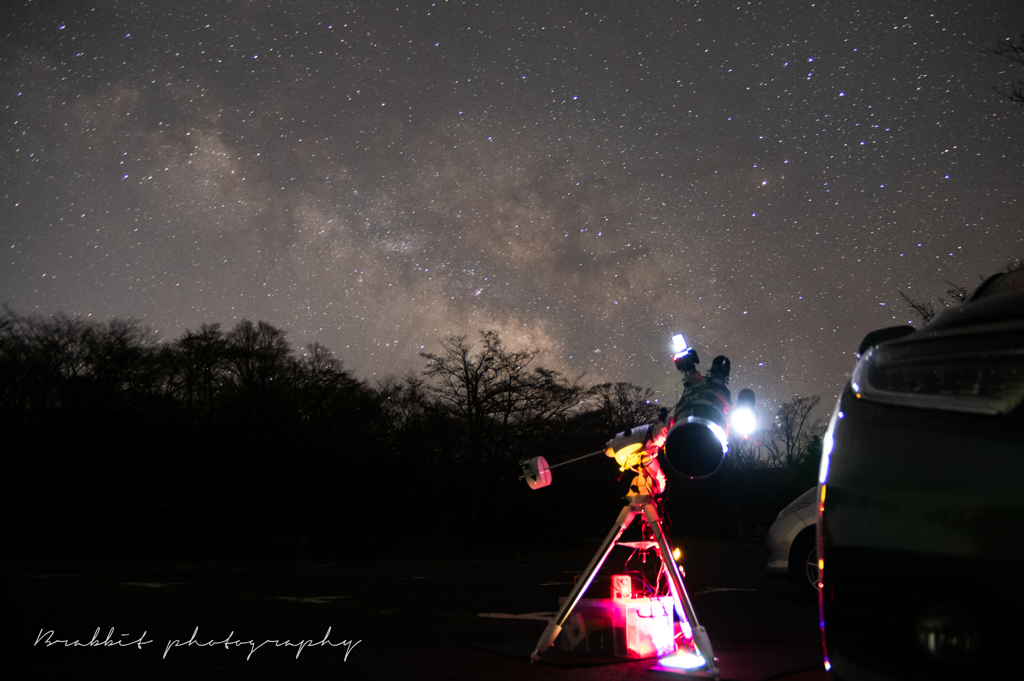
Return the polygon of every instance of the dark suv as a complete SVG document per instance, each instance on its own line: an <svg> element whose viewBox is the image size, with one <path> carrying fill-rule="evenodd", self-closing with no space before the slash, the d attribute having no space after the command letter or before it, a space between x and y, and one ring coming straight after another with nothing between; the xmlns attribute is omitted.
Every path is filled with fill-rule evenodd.
<svg viewBox="0 0 1024 681"><path fill-rule="evenodd" d="M818 533L821 574L820 613L826 664L841 681L984 679L988 681L1024 678L1024 668L1016 648L1024 639L1024 270L990 277L964 304L946 310L923 328L897 327L871 332L860 346L860 359L835 408L825 439L822 457Z"/></svg>

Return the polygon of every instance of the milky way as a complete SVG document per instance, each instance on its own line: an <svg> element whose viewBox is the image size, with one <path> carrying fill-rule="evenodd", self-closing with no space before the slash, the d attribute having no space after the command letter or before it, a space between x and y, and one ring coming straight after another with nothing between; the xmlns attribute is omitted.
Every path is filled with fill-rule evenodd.
<svg viewBox="0 0 1024 681"><path fill-rule="evenodd" d="M264 319L284 329L295 346L318 340L367 381L418 370L444 336L497 329L512 348L539 348L541 364L590 383L630 380L671 399L679 378L668 360L670 334L683 331L708 365L716 353L732 357L734 388L752 386L770 405L795 394L837 395L864 332L914 319L898 292L925 300L943 294L947 280L970 287L1024 253L1024 110L994 92L1022 75L990 50L1024 30L1020 0L965 2L548 2L79 2L24 2L6 18L2 48L1 300L22 314L72 313L91 319L135 317L169 340L204 323Z"/></svg>

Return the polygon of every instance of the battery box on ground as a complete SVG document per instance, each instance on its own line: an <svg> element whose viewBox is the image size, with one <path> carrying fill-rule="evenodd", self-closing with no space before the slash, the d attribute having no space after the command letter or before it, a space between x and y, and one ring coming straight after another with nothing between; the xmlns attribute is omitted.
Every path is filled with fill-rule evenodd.
<svg viewBox="0 0 1024 681"><path fill-rule="evenodd" d="M560 649L578 653L637 659L666 655L676 651L675 636L676 627L673 616L673 600L671 596L618 599L581 599L564 625L556 642Z"/></svg>

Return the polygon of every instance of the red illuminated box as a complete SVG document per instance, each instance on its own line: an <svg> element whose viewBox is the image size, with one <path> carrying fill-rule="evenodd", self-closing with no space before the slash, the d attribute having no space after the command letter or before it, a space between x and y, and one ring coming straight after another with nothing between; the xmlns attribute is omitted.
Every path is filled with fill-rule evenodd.
<svg viewBox="0 0 1024 681"><path fill-rule="evenodd" d="M632 579L630 575L611 575L611 598L615 601L628 600L632 599L632 588L631 583Z"/></svg>
<svg viewBox="0 0 1024 681"><path fill-rule="evenodd" d="M610 599L581 599L566 622L556 642L560 649L577 653L601 655L636 659L670 654L676 651L674 632L673 603L670 595L658 598Z"/></svg>

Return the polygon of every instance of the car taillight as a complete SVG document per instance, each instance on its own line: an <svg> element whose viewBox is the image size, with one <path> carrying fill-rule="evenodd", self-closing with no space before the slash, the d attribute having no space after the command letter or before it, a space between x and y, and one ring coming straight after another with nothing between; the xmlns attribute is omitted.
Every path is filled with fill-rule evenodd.
<svg viewBox="0 0 1024 681"><path fill-rule="evenodd" d="M1024 325L1012 323L930 335L921 331L909 340L887 343L868 349L858 363L851 378L851 387L857 398L901 406L984 414L1006 414L1024 402Z"/></svg>

